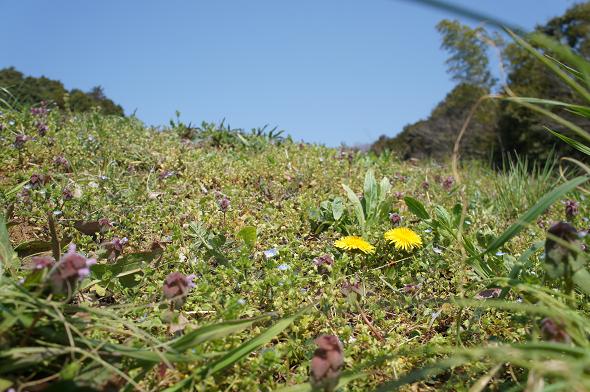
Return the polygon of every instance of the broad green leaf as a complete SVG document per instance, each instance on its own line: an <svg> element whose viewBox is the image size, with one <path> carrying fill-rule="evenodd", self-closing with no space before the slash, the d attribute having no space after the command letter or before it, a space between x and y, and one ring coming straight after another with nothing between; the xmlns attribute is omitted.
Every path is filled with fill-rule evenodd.
<svg viewBox="0 0 590 392"><path fill-rule="evenodd" d="M508 229L492 242L489 246L481 255L495 251L521 231L525 227L530 224L539 216L543 213L554 203L566 194L582 184L588 180L588 176L579 176L559 186L550 192L544 195L538 202L522 215L519 221L511 225Z"/></svg>
<svg viewBox="0 0 590 392"><path fill-rule="evenodd" d="M15 253L12 248L9 237L5 218L3 214L0 214L0 276L4 275L4 270L7 269L11 275L15 274L19 264L19 261Z"/></svg>
<svg viewBox="0 0 590 392"><path fill-rule="evenodd" d="M332 201L332 212L334 221L338 221L342 216L344 212L344 203L342 199L343 198L337 197Z"/></svg>
<svg viewBox="0 0 590 392"><path fill-rule="evenodd" d="M577 287L581 290L587 295L590 295L590 273L585 269L581 269L574 273L574 274L572 278Z"/></svg>
<svg viewBox="0 0 590 392"><path fill-rule="evenodd" d="M257 238L257 231L256 227L252 226L247 226L243 228L238 232L237 236L242 239L248 248L252 249L255 245Z"/></svg>
<svg viewBox="0 0 590 392"><path fill-rule="evenodd" d="M342 184L343 187L346 192L350 202L353 204L353 209L356 217L359 224L364 230L366 223L364 211L362 204L360 200L356 194L346 185Z"/></svg>
<svg viewBox="0 0 590 392"><path fill-rule="evenodd" d="M0 392L3 392L10 388L13 384L13 382L9 380L0 378Z"/></svg>
<svg viewBox="0 0 590 392"><path fill-rule="evenodd" d="M430 216L421 202L409 196L405 196L404 200L409 210L415 215L421 219L426 220L426 219L430 219Z"/></svg>
<svg viewBox="0 0 590 392"><path fill-rule="evenodd" d="M370 220L374 215L378 200L378 192L377 183L372 169L369 169L366 173L365 177L364 186L364 195L363 193L366 208L365 211L365 217Z"/></svg>

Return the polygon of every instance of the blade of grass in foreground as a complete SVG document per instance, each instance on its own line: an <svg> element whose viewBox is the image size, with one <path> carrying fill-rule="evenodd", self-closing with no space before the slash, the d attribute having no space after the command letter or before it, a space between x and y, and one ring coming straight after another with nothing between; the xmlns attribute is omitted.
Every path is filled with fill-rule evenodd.
<svg viewBox="0 0 590 392"><path fill-rule="evenodd" d="M306 307L292 316L283 318L262 333L231 351L226 354L221 358L176 384L163 391L166 392L172 392L186 390L195 379L201 379L215 374L234 364L260 347L269 342L288 327L294 320L307 311L312 307Z"/></svg>
<svg viewBox="0 0 590 392"><path fill-rule="evenodd" d="M244 329L249 327L256 322L269 317L268 315L264 315L258 317L240 320L227 321L202 327L192 331L172 342L171 342L170 346L177 351L182 352L199 344L212 340L222 338L231 334L236 333Z"/></svg>
<svg viewBox="0 0 590 392"><path fill-rule="evenodd" d="M479 255L480 257L496 250L516 235L527 225L531 223L549 207L563 196L588 180L588 176L580 176L566 182L543 196L537 203L521 216L521 217L517 222L513 224L489 245L487 249Z"/></svg>

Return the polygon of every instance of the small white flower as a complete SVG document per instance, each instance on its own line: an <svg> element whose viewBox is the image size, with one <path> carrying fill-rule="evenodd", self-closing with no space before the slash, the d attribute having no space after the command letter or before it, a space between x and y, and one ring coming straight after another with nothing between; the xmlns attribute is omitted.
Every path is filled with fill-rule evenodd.
<svg viewBox="0 0 590 392"><path fill-rule="evenodd" d="M279 270L282 271L286 271L290 269L290 266L288 264L284 263L283 263L277 266L278 271Z"/></svg>
<svg viewBox="0 0 590 392"><path fill-rule="evenodd" d="M435 247L433 247L433 251L437 254L441 254L443 253L442 249Z"/></svg>

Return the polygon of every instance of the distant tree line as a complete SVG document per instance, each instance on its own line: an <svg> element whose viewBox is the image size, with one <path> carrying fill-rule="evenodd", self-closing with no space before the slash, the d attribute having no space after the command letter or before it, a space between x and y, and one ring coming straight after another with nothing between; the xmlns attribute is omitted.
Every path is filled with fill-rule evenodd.
<svg viewBox="0 0 590 392"><path fill-rule="evenodd" d="M21 72L12 67L8 68L0 69L0 88L2 88L4 93L2 97L4 100L14 105L23 106L32 106L44 101L50 104L53 104L62 109L66 109L75 112L83 112L88 111L94 108L99 108L102 114L124 116L124 111L122 107L105 96L103 89L99 85L87 92L77 89L68 90L64 87L63 83L57 80L53 80L43 76L39 77L26 76Z"/></svg>
<svg viewBox="0 0 590 392"><path fill-rule="evenodd" d="M480 97L490 94L502 94L506 86L519 96L553 99L573 103L579 103L568 87L536 59L514 43L505 43L498 34L491 34L482 27L471 28L456 21L443 20L436 26L442 37L442 47L450 54L447 61L448 71L457 85L434 109L427 119L408 125L395 137L381 136L370 148L377 153L387 150L396 152L406 159L414 157L441 159L450 155L457 136L469 113ZM462 157L490 159L497 162L507 153L519 153L534 159L545 159L554 147L558 155L579 156L577 151L559 141L544 128L548 127L571 136L562 126L519 105L500 100L484 100L475 114L461 144ZM572 6L562 15L535 29L571 47L573 51L590 60L590 1ZM495 47L501 51L502 63L506 74L505 86L499 84L490 71L490 48ZM590 128L590 123L579 116L559 110L562 116L586 129Z"/></svg>

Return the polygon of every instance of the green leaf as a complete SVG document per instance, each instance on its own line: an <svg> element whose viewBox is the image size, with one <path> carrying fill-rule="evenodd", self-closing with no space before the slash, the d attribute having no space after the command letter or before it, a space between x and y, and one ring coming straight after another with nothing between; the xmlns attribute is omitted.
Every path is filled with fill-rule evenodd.
<svg viewBox="0 0 590 392"><path fill-rule="evenodd" d="M405 196L404 200L410 212L411 212L418 217L423 220L430 219L430 216L421 202L409 196Z"/></svg>
<svg viewBox="0 0 590 392"><path fill-rule="evenodd" d="M10 388L13 384L13 382L9 380L0 378L0 392L3 392Z"/></svg>
<svg viewBox="0 0 590 392"><path fill-rule="evenodd" d="M365 211L365 217L370 220L374 215L375 210L377 206L378 199L379 193L376 180L372 169L370 169L365 173L364 190L364 195L363 193L366 208Z"/></svg>
<svg viewBox="0 0 590 392"><path fill-rule="evenodd" d="M147 264L155 260L162 255L162 249L156 249L158 250L143 252L131 253L122 257L113 264L94 264L91 268L93 278L101 280L108 276L114 276L125 287L132 287L138 284L138 282L135 278L135 275L143 274L143 270ZM94 281L90 281L88 284L94 284Z"/></svg>
<svg viewBox="0 0 590 392"><path fill-rule="evenodd" d="M243 228L238 232L237 236L242 239L247 247L251 249L254 247L257 239L257 231L256 227L251 226L247 226Z"/></svg>
<svg viewBox="0 0 590 392"><path fill-rule="evenodd" d="M588 176L579 176L561 185L543 196L536 204L523 214L517 222L511 225L508 229L492 242L489 246L480 256L495 251L521 231L526 225L530 224L548 208L554 203L566 194L582 184L588 180Z"/></svg>
<svg viewBox="0 0 590 392"><path fill-rule="evenodd" d="M573 277L572 278L577 287L581 290L587 295L590 295L590 274L587 270L583 268L574 273Z"/></svg>
<svg viewBox="0 0 590 392"><path fill-rule="evenodd" d="M3 214L0 214L0 276L3 275L5 267L13 276L16 272L19 264L19 261L15 253L12 248L9 237L5 218Z"/></svg>
<svg viewBox="0 0 590 392"><path fill-rule="evenodd" d="M364 231L366 224L364 210L361 202L357 195L346 185L342 184L343 187L347 194L349 200L353 205L353 209L358 223Z"/></svg>
<svg viewBox="0 0 590 392"><path fill-rule="evenodd" d="M334 221L338 221L343 215L344 213L344 203L342 199L343 198L337 197L332 201L332 213L334 220Z"/></svg>

